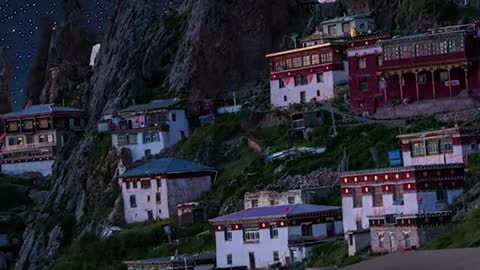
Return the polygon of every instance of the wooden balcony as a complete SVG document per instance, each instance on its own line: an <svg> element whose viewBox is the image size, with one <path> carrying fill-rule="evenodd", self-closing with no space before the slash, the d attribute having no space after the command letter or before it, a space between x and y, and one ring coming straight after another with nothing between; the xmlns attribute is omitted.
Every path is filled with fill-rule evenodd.
<svg viewBox="0 0 480 270"><path fill-rule="evenodd" d="M17 149L13 151L6 152L2 150L0 154L1 159L1 163L5 164L12 163L27 162L36 161L49 160L53 159L56 153L56 146L51 145L49 146L44 146L35 148L31 148Z"/></svg>
<svg viewBox="0 0 480 270"><path fill-rule="evenodd" d="M56 146L56 143L52 142L45 142L47 143L42 143L24 144L7 146L3 146L0 151L0 152L4 153L13 152L19 152L33 150L41 148L50 148Z"/></svg>

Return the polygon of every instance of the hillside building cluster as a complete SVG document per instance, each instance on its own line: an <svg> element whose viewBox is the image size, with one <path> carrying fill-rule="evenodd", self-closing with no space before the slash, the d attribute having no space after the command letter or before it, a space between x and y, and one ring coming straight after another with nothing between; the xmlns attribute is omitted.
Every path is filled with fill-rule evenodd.
<svg viewBox="0 0 480 270"><path fill-rule="evenodd" d="M294 104L316 103L335 99L337 86L342 84L349 85L350 111L357 114L376 114L384 108L404 104L444 98L454 98L460 96L475 96L475 89L480 89L480 82L478 77L480 44L479 35L480 23L443 27L408 36L394 36L376 31L373 19L368 13L351 16L345 16L322 22L313 34L301 40L301 48L269 54L265 56L269 62L271 107L284 108ZM419 111L418 115L424 113Z"/></svg>
<svg viewBox="0 0 480 270"><path fill-rule="evenodd" d="M464 166L469 156L480 152L480 128L453 127L434 131L398 135L402 147L395 167L341 173L338 179L342 206L316 205L315 198L330 195L333 187L318 187L317 191L309 190L263 191L245 193L243 210L209 219L215 235L217 268L244 268L251 269L287 266L303 261L315 245L340 239L347 243L349 256L369 247L375 253L385 253L418 248L449 228L454 213L449 208L463 193L465 175ZM409 36L393 37L384 33L375 33L375 22L369 14L351 15L322 22L313 34L301 40L301 48L269 54L271 107L282 108L295 104L316 103L336 98L336 86L349 84L351 113L373 114L385 106L441 98L454 98L464 91L479 88L478 69L480 23L433 29L428 32ZM186 104L177 98L133 105L109 115L104 115L97 128L97 132L111 135L111 148L129 153L135 165L120 172L117 179L121 191L125 223L130 224L177 218L180 225L207 222L207 212L202 202L210 192L217 174L216 169L190 161L171 158L154 158L162 151L189 137L190 129ZM64 144L85 130L85 111L51 104L32 106L21 111L0 116L6 131L1 136L0 159L2 174L18 174L33 173L49 177L55 159ZM129 269L150 269L154 267L173 269L202 269L196 262L210 264L213 260L211 255L202 257L160 259L124 262ZM325 117L319 110L290 114L292 130L306 136L308 130L322 125ZM200 124L207 124L214 120L214 115L238 112L241 108L234 98L222 103L211 101L202 105Z"/></svg>

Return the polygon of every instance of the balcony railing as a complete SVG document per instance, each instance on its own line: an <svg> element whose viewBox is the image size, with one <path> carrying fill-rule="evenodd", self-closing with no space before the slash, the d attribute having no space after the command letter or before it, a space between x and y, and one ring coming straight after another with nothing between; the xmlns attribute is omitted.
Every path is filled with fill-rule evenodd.
<svg viewBox="0 0 480 270"><path fill-rule="evenodd" d="M2 147L0 152L4 152L2 153L9 152L19 152L27 150L33 150L41 148L48 148L56 146L56 143L52 142L44 142L46 143L41 143L23 144L7 146L4 146Z"/></svg>
<svg viewBox="0 0 480 270"><path fill-rule="evenodd" d="M2 163L6 163L22 161L49 159L55 155L56 151L55 152L56 146L51 146L49 147L45 147L26 149L19 150L15 151L5 152L1 152L0 155Z"/></svg>

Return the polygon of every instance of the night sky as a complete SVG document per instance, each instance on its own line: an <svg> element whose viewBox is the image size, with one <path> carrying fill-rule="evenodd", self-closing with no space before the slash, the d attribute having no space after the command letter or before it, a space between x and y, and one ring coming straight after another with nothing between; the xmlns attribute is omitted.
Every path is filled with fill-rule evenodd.
<svg viewBox="0 0 480 270"><path fill-rule="evenodd" d="M20 109L23 103L25 80L26 76L31 65L35 58L36 47L39 41L40 25L42 18L49 17L54 18L56 24L60 24L63 18L62 9L62 0L0 0L0 47L7 48L8 56L8 61L12 68L13 76L11 83L11 95L15 109ZM81 0L81 3L89 22L89 26L101 32L105 31L111 19L114 5L112 0Z"/></svg>

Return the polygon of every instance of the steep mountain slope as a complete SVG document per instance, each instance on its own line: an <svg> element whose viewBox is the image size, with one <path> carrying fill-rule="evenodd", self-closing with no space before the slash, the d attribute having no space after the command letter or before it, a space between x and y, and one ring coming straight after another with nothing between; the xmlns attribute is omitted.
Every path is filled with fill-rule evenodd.
<svg viewBox="0 0 480 270"><path fill-rule="evenodd" d="M267 65L263 55L279 48L284 36L296 32L303 32L306 24L324 16L338 15L342 10L354 13L364 10L366 6L380 7L376 15L378 22L392 22L381 26L396 30L397 10L414 4L418 0L392 1L342 0L342 6L331 5L325 10L309 7L300 7L295 0L260 0L256 1L206 0L117 0L111 27L104 37L96 66L91 77L86 66L89 51L95 40L88 31L84 31L74 18L81 18L77 1L71 0L72 7L76 12L68 13L64 29L57 32L68 34L56 36L50 46L63 52L68 64L64 65L52 58L57 58L49 49L46 64L53 63L65 74L81 74L55 83L47 77L39 99L30 94L30 102L63 101L86 109L89 114L88 130L81 139L70 142L57 159L52 178L52 188L42 211L31 215L16 269L49 269L64 247L69 245L75 236L90 232L98 233L110 224L117 223L121 208L115 176L119 159L128 165L128 160L121 154L111 150L108 136L99 136L95 131L97 121L103 113L113 112L134 101L138 103L165 96L180 96L194 102L206 97L215 97L227 94L233 90L248 93L261 87L267 78ZM410 23L425 26L430 24L419 15ZM71 44L75 49L70 48L67 41L72 38L71 33L75 35ZM318 17L312 19L312 13Z"/></svg>
<svg viewBox="0 0 480 270"><path fill-rule="evenodd" d="M4 49L0 47L0 114L2 114L11 111L9 82L11 76L10 71L11 71L6 58L6 54Z"/></svg>

